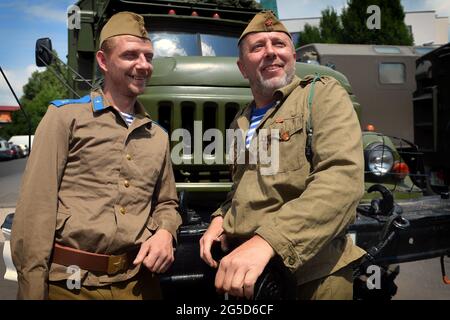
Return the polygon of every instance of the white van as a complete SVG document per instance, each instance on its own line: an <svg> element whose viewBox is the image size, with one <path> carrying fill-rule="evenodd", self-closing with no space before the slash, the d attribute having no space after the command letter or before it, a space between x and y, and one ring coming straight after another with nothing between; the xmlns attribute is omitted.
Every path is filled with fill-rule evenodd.
<svg viewBox="0 0 450 320"><path fill-rule="evenodd" d="M15 135L17 136L12 136L9 140L10 143L17 145L21 147L27 147L25 148L29 149L29 136L27 135ZM32 147L34 136L35 135L31 135L31 147Z"/></svg>

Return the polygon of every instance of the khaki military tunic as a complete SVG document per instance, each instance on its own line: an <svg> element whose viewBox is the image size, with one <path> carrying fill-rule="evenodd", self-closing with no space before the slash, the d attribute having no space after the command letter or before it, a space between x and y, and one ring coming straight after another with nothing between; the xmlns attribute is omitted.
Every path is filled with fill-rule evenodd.
<svg viewBox="0 0 450 320"><path fill-rule="evenodd" d="M250 163L235 163L233 171L233 187L225 202L213 215L224 215L224 230L229 236L245 239L257 234L266 240L281 258L286 266L296 273L298 285L329 275L363 256L364 251L353 244L351 238L346 236L346 229L355 219L357 205L363 194L364 189L363 178L363 153L361 132L357 116L347 93L334 78L322 77L316 82L312 108L312 124L314 129L312 143L312 170L305 155L306 125L309 115L307 103L312 77L301 80L295 77L291 84L277 91L273 98L278 102L266 112L258 127L251 143L262 129L279 129L279 163L277 172L273 174L262 173L264 166ZM251 114L251 105L235 118L231 127L248 131Z"/></svg>
<svg viewBox="0 0 450 320"><path fill-rule="evenodd" d="M108 105L101 91L96 91L74 103L67 101L54 102L61 107L50 105L36 132L33 148L23 178L21 192L14 219L11 244L13 260L18 272L19 298L41 299L47 297L47 280L52 281L67 279L70 275L66 267L50 262L54 241L62 245L90 252L114 255L121 254L145 241L160 228L167 230L176 238L176 231L182 221L177 211L178 202L171 163L168 136L163 129L151 121L140 103L135 104L136 117L129 128L116 109ZM99 286L129 279L139 272L139 266L131 267L127 270L114 275L102 274L81 270L82 285Z"/></svg>

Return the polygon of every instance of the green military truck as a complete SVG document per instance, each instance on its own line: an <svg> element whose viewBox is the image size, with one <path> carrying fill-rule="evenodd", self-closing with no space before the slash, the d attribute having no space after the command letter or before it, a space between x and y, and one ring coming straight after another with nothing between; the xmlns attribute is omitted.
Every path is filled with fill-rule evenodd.
<svg viewBox="0 0 450 320"><path fill-rule="evenodd" d="M208 225L210 215L224 199L231 186L229 167L223 160L227 149L216 148L211 154L203 152L210 141L198 141L195 136L203 137L209 128L217 128L224 134L239 110L245 107L252 99L248 82L243 79L236 65L238 38L248 22L260 9L255 2L247 0L223 1L168 1L80 0L77 5L81 28L69 30L68 65L76 72L68 80L68 86L72 89L74 98L87 94L91 86L102 82L94 57L101 27L112 14L121 11L133 11L143 16L155 51L153 75L144 93L139 99L144 104L152 118L167 130L171 138L172 152L179 154L179 137L176 133L179 128L187 129L194 140L193 148L184 152L174 166L183 224L180 228L174 266L160 278L165 296L171 300L190 296L194 285L199 299L220 299L213 287L214 272L200 259L198 241ZM348 230L357 244L370 252L361 268L355 274L355 298L370 297L390 297L396 293L392 281L396 274L388 266L398 263L447 255L450 249L450 202L438 196L423 198L422 190L413 183L403 161L391 139L379 133L367 132L363 134L366 163L366 195L358 209L358 219ZM317 73L335 77L350 94L356 110L360 114L360 107L347 79L343 74L326 67L302 63L297 63L297 74L301 77ZM364 281L366 274L365 268L373 263L382 267L382 289L369 290ZM51 42L47 39L39 39L36 45L36 60L40 66L51 64ZM266 286L266 297L278 297L283 285Z"/></svg>
<svg viewBox="0 0 450 320"><path fill-rule="evenodd" d="M441 157L431 152L430 145L435 142L432 128L432 119L431 84L421 85L427 82L425 75L429 68L423 69L424 64L419 64L421 70L416 82L416 61L423 60L421 56L426 55L438 47L437 45L422 46L379 45L369 44L334 44L312 43L296 48L297 61L328 66L340 72L344 73L351 83L353 90L362 106L360 121L363 129L370 127L377 130L385 135L403 138L393 140L397 149L406 161L413 167L415 174L411 176L416 184L430 192L438 192L447 191L442 188L437 188L438 177L444 174L437 169L432 169L429 164L434 162ZM418 90L414 99L412 97L417 85ZM434 72L434 83L438 80ZM440 81L442 87L445 81ZM423 91L426 86L428 91ZM442 96L444 91L440 90Z"/></svg>

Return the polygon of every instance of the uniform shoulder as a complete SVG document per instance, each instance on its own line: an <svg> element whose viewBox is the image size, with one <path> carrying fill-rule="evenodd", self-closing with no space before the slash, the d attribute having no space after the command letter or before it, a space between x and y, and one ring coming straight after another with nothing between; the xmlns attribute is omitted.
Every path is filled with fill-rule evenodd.
<svg viewBox="0 0 450 320"><path fill-rule="evenodd" d="M78 99L68 99L54 100L50 102L50 105L52 105L58 108L68 105L72 105L89 103L91 102L91 98L89 94L85 96Z"/></svg>
<svg viewBox="0 0 450 320"><path fill-rule="evenodd" d="M307 75L301 79L300 84L302 87L306 86L315 82L320 82L324 84L326 84L332 82L339 82L334 78L332 77L327 75L323 75L318 73L314 74Z"/></svg>

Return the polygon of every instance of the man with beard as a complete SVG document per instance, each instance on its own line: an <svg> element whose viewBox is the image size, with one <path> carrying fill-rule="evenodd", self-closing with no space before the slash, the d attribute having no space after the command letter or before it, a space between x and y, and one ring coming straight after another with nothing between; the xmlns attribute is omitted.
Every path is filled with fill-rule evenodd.
<svg viewBox="0 0 450 320"><path fill-rule="evenodd" d="M27 164L12 230L12 257L18 272L18 299L159 299L161 295L158 278L154 275L166 271L174 260L173 242L181 219L177 211L178 203L171 163L168 134L152 121L136 97L143 93L152 72L153 48L144 25L144 17L130 12L120 12L110 18L100 33L100 50L96 53L97 63L104 76L104 86L77 100L58 100L51 103L36 132L33 149Z"/></svg>
<svg viewBox="0 0 450 320"><path fill-rule="evenodd" d="M297 282L296 299L352 299L353 292L352 279L353 265L363 256L364 251L353 244L351 238L346 235L346 229L355 219L357 205L363 193L363 155L361 135L358 119L348 95L335 79L323 76L299 78L295 75L295 50L289 33L285 27L271 12L258 12L240 37L238 66L243 76L249 80L254 101L237 115L230 127L245 131L245 152L248 160L252 142L256 144L258 134L273 135L266 130L278 132L278 155L278 171L268 175L263 173L264 166L260 163L253 164L234 162L232 173L233 185L226 200L212 216L211 224L200 241L200 255L209 266L218 268L215 280L216 290L240 297L252 298L256 281L270 260L277 257L295 276ZM232 249L219 263L212 258L211 247L214 242L221 242L222 247Z"/></svg>

